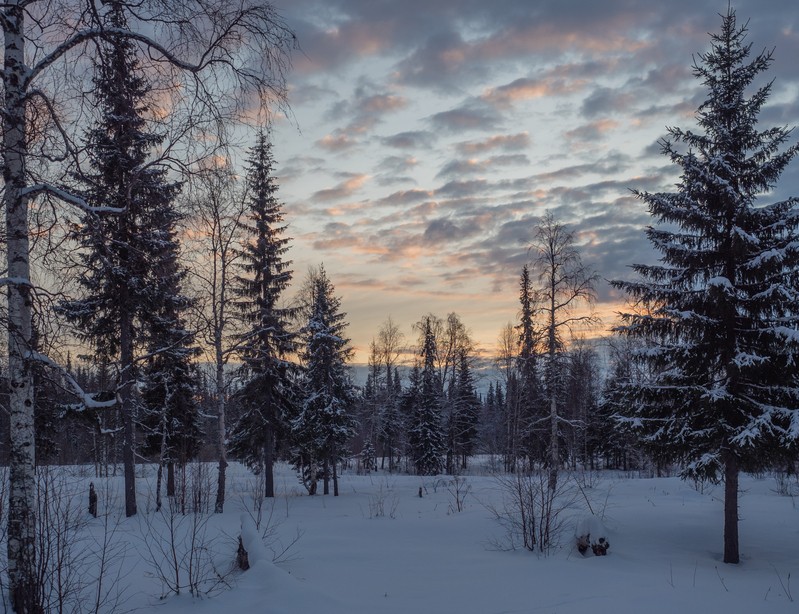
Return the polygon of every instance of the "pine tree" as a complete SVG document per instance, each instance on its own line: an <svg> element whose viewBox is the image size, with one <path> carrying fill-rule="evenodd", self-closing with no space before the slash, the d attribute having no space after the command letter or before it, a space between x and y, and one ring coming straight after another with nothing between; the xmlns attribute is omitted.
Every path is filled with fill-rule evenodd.
<svg viewBox="0 0 799 614"><path fill-rule="evenodd" d="M646 235L661 255L661 264L652 266L634 265L642 280L614 283L640 302L643 311L626 315L620 331L651 344L637 356L651 367L655 375L636 391L640 410L630 417L640 426L657 459L683 462L683 476L725 481L724 562L738 564L738 471L760 468L776 461L799 436L799 334L797 275L799 271L799 210L796 199L760 206L758 197L773 188L782 171L799 150L796 144L780 152L791 132L785 128L757 129L757 117L771 92L771 82L748 93L756 78L770 67L773 55L766 50L749 61L751 45L745 42L747 28L738 26L733 9L722 15L721 33L711 35L711 48L694 62L694 73L707 89L707 97L697 111L698 132L669 128L670 138L662 143L663 151L682 172L676 192L638 194L658 224L648 229Z"/></svg>
<svg viewBox="0 0 799 614"><path fill-rule="evenodd" d="M179 185L168 180L166 170L150 161L150 153L164 140L161 136L147 131L147 105L150 91L135 56L135 47L129 39L118 38L101 45L94 82L96 103L101 110L100 122L87 136L87 150L92 173L78 178L85 186L84 199L93 206L115 209L124 213L87 215L73 233L83 246L79 257L86 271L78 280L83 297L61 305L66 316L77 325L81 339L92 345L99 359L119 363L118 397L123 424L123 460L125 468L126 515L136 514L134 433L135 401L133 386L136 375L136 351L151 345L156 315L162 313L164 297L159 281L165 255L163 244L172 229L163 221L172 215ZM110 27L125 28L125 19L120 5L112 3L108 18Z"/></svg>
<svg viewBox="0 0 799 614"><path fill-rule="evenodd" d="M445 449L440 404L440 395L441 387L436 366L437 350L432 315L422 319L422 331L423 345L421 350L422 364L409 427L409 443L415 468L418 475L436 475L442 471L441 456Z"/></svg>
<svg viewBox="0 0 799 614"><path fill-rule="evenodd" d="M250 466L263 473L266 497L274 497L273 465L275 460L276 437L285 434L287 417L295 400L294 367L287 358L296 348L295 336L289 328L294 310L280 306L280 298L292 278L289 261L284 259L290 239L282 236L284 232L282 206L276 198L278 186L273 175L274 162L269 141L264 132L260 132L249 156L247 180L250 195L248 212L241 226L250 238L239 254L241 274L236 276L233 289L237 299L236 304L245 332L241 334L239 350L243 364L240 373L244 385L236 396L245 411L235 426L232 438L232 449Z"/></svg>
<svg viewBox="0 0 799 614"><path fill-rule="evenodd" d="M355 393L347 365L353 353L349 340L344 335L346 314L340 311L341 301L334 293L334 288L323 267L313 279L313 293L311 314L308 322L301 332L306 341L302 356L305 366L302 388L303 400L298 416L291 421L292 439L298 458L296 464L300 470L307 467L313 474L305 477L306 483L316 480L317 466L321 466L324 494L328 494L331 468L334 491L334 496L338 496L338 483L336 467L347 443L354 433L354 425L351 413L355 400Z"/></svg>

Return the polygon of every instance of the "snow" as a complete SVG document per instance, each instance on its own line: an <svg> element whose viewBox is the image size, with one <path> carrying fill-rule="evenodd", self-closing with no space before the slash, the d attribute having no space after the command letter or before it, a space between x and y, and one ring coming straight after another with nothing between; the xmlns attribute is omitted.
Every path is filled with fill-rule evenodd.
<svg viewBox="0 0 799 614"><path fill-rule="evenodd" d="M723 485L697 485L674 478L640 478L618 472L588 473L570 481L574 502L565 510L561 546L547 558L524 550L500 550L503 532L486 507L501 504L502 494L498 481L486 471L465 476L469 489L458 513L450 476L420 477L379 473L357 475L345 470L341 477L341 496L307 496L288 465L276 466L276 498L264 503L260 530L256 528L251 491L257 479L235 462L228 468L229 489L225 514L209 516L206 533L224 537L213 543L228 566L233 562L238 534L248 550L251 569L233 574L230 587L212 597L196 598L184 593L159 600L160 583L155 579L142 544L143 518L124 519L123 499L118 496L110 511L120 519L117 534L127 541L121 576L126 589L125 609L173 614L235 612L277 614L347 614L358 613L413 614L568 613L598 612L631 613L715 612L736 613L797 611L789 593L799 568L799 508L794 497L778 495L774 478L741 476L741 565L722 564ZM611 546L606 557L578 554L573 536L587 526L602 527ZM93 480L104 505L104 491L122 488L122 477L107 478L71 477L83 489ZM139 478L140 516L159 521L150 503L152 480ZM299 539L279 563L272 563L273 556L299 535ZM268 518L271 531L266 543L260 539ZM88 521L96 532L103 518ZM207 475L215 479L215 471L209 464Z"/></svg>

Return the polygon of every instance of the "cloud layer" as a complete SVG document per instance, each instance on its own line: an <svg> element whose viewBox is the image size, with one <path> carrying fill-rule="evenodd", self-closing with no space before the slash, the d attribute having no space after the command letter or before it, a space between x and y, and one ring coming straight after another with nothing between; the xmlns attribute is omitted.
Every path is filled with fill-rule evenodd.
<svg viewBox="0 0 799 614"><path fill-rule="evenodd" d="M630 190L670 190L678 173L658 151L667 126L691 127L705 93L691 72L694 58L708 47L708 32L717 31L727 1L700 3L683 0L655 3L644 0L529 2L525 0L456 0L381 2L367 0L277 0L277 7L297 33L302 47L292 74L292 104L298 125L279 125L275 132L275 155L282 162L281 191L294 238L293 256L298 270L323 260L348 309L353 340L362 350L388 314L408 325L424 313L458 311L486 350L493 344L501 325L516 318L516 282L538 219L548 209L574 230L585 262L606 279L630 276L629 264L655 259L642 231L650 221L643 203ZM776 46L775 60L766 78L775 78L773 98L761 116L764 125L799 125L799 12L789 0L743 0L735 5L740 23L747 19L753 52ZM786 172L772 199L799 194L798 162ZM604 282L597 288L601 307L608 313L620 300Z"/></svg>

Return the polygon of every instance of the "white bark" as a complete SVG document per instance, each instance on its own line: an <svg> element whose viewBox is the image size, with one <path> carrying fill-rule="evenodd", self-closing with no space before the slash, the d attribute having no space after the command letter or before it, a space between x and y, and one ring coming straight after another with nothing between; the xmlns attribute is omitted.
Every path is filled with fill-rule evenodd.
<svg viewBox="0 0 799 614"><path fill-rule="evenodd" d="M5 5L3 13L5 55L4 62L5 111L3 126L3 149L8 271L8 278L22 282L7 284L8 300L9 405L11 438L9 456L10 483L7 549L10 599L14 610L19 613L37 611L38 592L34 572L35 550L34 534L35 530L34 514L36 507L34 416L34 396L31 353L32 316L28 224L28 202L24 195L26 142L24 91L26 68L24 61L25 47L23 13L19 0L13 0Z"/></svg>

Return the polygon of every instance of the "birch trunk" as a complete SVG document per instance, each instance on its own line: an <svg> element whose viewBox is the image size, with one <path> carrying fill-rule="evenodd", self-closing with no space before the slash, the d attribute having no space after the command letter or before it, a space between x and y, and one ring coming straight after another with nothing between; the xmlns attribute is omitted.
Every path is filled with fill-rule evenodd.
<svg viewBox="0 0 799 614"><path fill-rule="evenodd" d="M556 382L557 376L555 363L556 359L557 329L555 295L556 297L555 264L552 261L550 283L550 301L549 314L550 318L548 334L549 373L550 419L550 445L548 487L550 493L554 493L557 486L559 463L560 463L558 429L558 415Z"/></svg>
<svg viewBox="0 0 799 614"><path fill-rule="evenodd" d="M34 396L31 358L32 306L31 300L28 225L28 200L21 192L25 185L26 128L25 123L25 80L27 69L24 62L23 11L19 1L12 1L4 5L4 58L5 112L3 120L3 148L8 274L12 282L8 284L8 360L10 429L11 437L9 453L9 506L7 547L10 601L14 612L27 614L44 612L40 603L41 589L35 571L35 516L36 504L34 422Z"/></svg>

